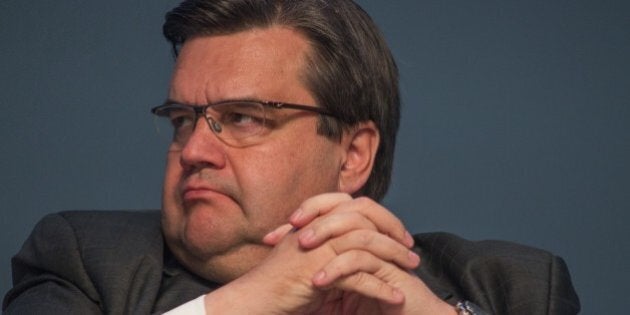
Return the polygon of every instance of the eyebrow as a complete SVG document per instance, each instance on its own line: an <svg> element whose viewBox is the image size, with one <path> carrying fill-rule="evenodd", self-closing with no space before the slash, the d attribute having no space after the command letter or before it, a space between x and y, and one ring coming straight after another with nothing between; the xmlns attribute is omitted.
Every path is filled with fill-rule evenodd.
<svg viewBox="0 0 630 315"><path fill-rule="evenodd" d="M201 104L197 104L182 102L175 100L171 98L167 98L163 103L164 104L177 104L195 106L205 106L213 104L219 104L229 102L236 102L240 101L253 102L269 102L267 101L256 97L246 96L247 97L229 98L221 99L218 101Z"/></svg>

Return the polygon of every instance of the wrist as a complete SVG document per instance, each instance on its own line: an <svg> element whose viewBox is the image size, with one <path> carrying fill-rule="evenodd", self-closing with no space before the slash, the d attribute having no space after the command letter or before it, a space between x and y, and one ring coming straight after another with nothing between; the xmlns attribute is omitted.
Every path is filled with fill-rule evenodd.
<svg viewBox="0 0 630 315"><path fill-rule="evenodd" d="M241 278L236 279L205 295L204 302L206 314L252 314L252 310L256 310L257 313L266 314L273 314L273 310L269 308L269 301L267 301L266 292L265 288L260 288L257 282L248 282Z"/></svg>

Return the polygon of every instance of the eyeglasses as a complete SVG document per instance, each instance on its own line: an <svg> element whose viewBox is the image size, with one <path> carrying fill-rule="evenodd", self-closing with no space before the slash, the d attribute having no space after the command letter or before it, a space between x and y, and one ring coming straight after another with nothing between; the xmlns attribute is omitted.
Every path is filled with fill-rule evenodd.
<svg viewBox="0 0 630 315"><path fill-rule="evenodd" d="M156 116L156 125L160 134L169 134L170 140L170 151L180 151L191 136L200 117L204 117L213 133L227 144L240 147L258 143L261 137L268 133L273 126L274 111L284 109L304 110L323 115L334 117L332 113L322 108L312 106L270 101L240 100L230 100L201 106L186 105L168 101L163 105L152 108L151 112Z"/></svg>

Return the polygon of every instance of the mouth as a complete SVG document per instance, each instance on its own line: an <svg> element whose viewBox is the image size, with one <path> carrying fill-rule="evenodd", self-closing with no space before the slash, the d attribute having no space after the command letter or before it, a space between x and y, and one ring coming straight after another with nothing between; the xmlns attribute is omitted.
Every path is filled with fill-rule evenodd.
<svg viewBox="0 0 630 315"><path fill-rule="evenodd" d="M222 189L218 187L211 186L206 183L202 183L188 182L183 185L180 191L180 195L183 202L185 204L197 202L209 202L215 200L224 199L228 199L234 201L232 197Z"/></svg>
<svg viewBox="0 0 630 315"><path fill-rule="evenodd" d="M220 198L229 198L228 196L220 192L215 189L203 187L187 187L182 190L181 196L184 203L187 203L199 201L209 201L213 199Z"/></svg>

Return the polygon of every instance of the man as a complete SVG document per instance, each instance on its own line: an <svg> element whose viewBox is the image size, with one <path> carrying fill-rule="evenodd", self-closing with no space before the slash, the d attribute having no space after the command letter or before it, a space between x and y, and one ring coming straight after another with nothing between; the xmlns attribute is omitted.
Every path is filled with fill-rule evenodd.
<svg viewBox="0 0 630 315"><path fill-rule="evenodd" d="M397 68L384 41L368 15L350 0L190 0L168 13L163 32L175 48L177 58L167 102L152 111L173 128L167 159L161 216L154 212L69 212L47 216L37 227L13 261L15 286L4 299L3 310L7 313L89 313L138 314L176 312L259 314L466 314L487 312L497 314L575 314L580 308L563 260L538 250L501 242L469 242L448 234L422 234L412 237L393 214L378 204L389 184L399 113Z"/></svg>

